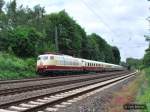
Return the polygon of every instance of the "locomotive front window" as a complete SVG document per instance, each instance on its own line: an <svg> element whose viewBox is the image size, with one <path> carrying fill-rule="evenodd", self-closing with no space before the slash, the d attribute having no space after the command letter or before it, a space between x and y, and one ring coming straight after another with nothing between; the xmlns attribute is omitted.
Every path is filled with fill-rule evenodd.
<svg viewBox="0 0 150 112"><path fill-rule="evenodd" d="M48 56L43 56L42 58L43 60L47 60L48 58Z"/></svg>

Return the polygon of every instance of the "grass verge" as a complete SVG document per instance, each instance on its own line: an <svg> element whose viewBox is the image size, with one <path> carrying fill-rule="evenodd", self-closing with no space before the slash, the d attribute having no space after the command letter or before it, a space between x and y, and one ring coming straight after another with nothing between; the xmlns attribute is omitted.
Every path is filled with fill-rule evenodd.
<svg viewBox="0 0 150 112"><path fill-rule="evenodd" d="M150 112L150 68L146 68L145 70L144 68L143 75L144 73L143 79L144 77L144 80L140 88L137 96L136 101L141 104L146 104L148 109L146 110L141 111L144 112Z"/></svg>

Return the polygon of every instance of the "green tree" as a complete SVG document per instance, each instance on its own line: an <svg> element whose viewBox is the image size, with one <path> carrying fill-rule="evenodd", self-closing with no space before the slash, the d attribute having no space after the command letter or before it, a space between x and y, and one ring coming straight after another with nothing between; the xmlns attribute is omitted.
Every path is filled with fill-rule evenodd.
<svg viewBox="0 0 150 112"><path fill-rule="evenodd" d="M8 23L10 26L11 27L15 27L16 25L16 13L17 7L16 0L13 0L13 1L7 4L7 13L8 19Z"/></svg>
<svg viewBox="0 0 150 112"><path fill-rule="evenodd" d="M85 30L72 18L63 10L58 13L46 14L45 13L45 8L38 5L34 6L33 9L32 9L28 7L24 8L23 5L17 7L16 0L12 0L14 1L8 3L7 6L5 13L1 13L0 16L0 45L1 43L0 50L1 50L9 52L14 52L17 56L26 57L34 56L39 53L51 51L56 51L55 44L55 36L56 30L57 28L58 40L59 52L64 54L68 54L74 56L95 60L108 62L113 63L119 63L119 50L117 49L113 49L103 38L98 35L94 33L88 36L86 34ZM3 3L2 1L0 4L0 9L2 9Z"/></svg>
<svg viewBox="0 0 150 112"><path fill-rule="evenodd" d="M43 35L40 32L36 31L36 29L29 27L16 27L16 28L10 31L9 32L9 44L10 42L9 46L17 56L23 57L27 57L34 56L38 54L38 50L40 46L39 46L41 42L41 39L43 39Z"/></svg>
<svg viewBox="0 0 150 112"><path fill-rule="evenodd" d="M45 18L46 22L45 29L47 35L47 39L50 39L54 44L55 42L55 27L57 27L58 39L59 47L59 51L62 53L71 55L80 56L80 55L82 44L81 39L82 41L82 35L80 30L81 30L80 26L63 10L58 13L52 13L54 14L46 15Z"/></svg>
<svg viewBox="0 0 150 112"><path fill-rule="evenodd" d="M133 58L127 58L126 61L127 65L131 67L133 69L139 69L140 68L142 64L142 60Z"/></svg>
<svg viewBox="0 0 150 112"><path fill-rule="evenodd" d="M147 67L149 67L150 65L150 51L147 51L144 56L143 61L144 65Z"/></svg>
<svg viewBox="0 0 150 112"><path fill-rule="evenodd" d="M114 46L115 47L112 47L113 54L114 58L114 62L115 64L119 64L120 62L121 56L120 58L120 53L118 48Z"/></svg>
<svg viewBox="0 0 150 112"><path fill-rule="evenodd" d="M98 56L99 57L98 60L101 61L112 63L114 62L114 58L112 50L112 48L103 38L98 35L94 33L89 36L95 40L96 43L97 41L98 49L99 49Z"/></svg>
<svg viewBox="0 0 150 112"><path fill-rule="evenodd" d="M89 53L88 55L90 58L88 59L91 59L101 61L105 61L104 58L105 57L103 51L102 52L99 48L99 44L97 40L97 38L101 38L96 34L92 34L88 36L88 42L89 48L87 49Z"/></svg>
<svg viewBox="0 0 150 112"><path fill-rule="evenodd" d="M3 12L2 9L5 3L4 0L0 0L0 14Z"/></svg>

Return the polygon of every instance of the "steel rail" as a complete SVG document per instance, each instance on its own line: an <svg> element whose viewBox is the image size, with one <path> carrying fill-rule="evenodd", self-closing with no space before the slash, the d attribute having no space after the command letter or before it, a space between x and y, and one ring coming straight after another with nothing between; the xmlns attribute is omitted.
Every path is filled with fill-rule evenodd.
<svg viewBox="0 0 150 112"><path fill-rule="evenodd" d="M78 79L66 81L55 82L46 84L42 84L30 86L24 87L14 88L8 89L0 90L0 96L4 96L12 94L16 94L29 91L38 90L49 88L53 87L57 87L61 85L62 87L62 85L66 85L70 84L77 83L85 81L94 80L99 78L108 77L114 75L118 75L122 74L123 72L121 73L117 73L119 74L113 73L105 75L98 75L100 76L96 75L98 76L82 79ZM125 72L124 73L128 73L129 72Z"/></svg>
<svg viewBox="0 0 150 112"><path fill-rule="evenodd" d="M21 79L15 80L17 79L11 80L0 80L0 84L7 84L18 83L29 82L33 81L48 80L54 79L65 78L73 77L86 76L91 75L91 74L79 74L75 75L58 75L54 77L55 76L49 76L37 77L33 78ZM98 74L102 75L107 74L112 72L98 72L100 73L95 73L93 74L92 75ZM118 73L123 71L113 71L114 73Z"/></svg>

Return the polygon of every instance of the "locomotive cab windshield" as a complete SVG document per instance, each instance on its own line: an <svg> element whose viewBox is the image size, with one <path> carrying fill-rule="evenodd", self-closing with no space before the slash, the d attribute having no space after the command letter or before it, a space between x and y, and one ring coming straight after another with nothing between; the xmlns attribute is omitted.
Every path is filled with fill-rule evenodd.
<svg viewBox="0 0 150 112"><path fill-rule="evenodd" d="M39 60L47 60L48 58L48 56L40 56L36 59Z"/></svg>

